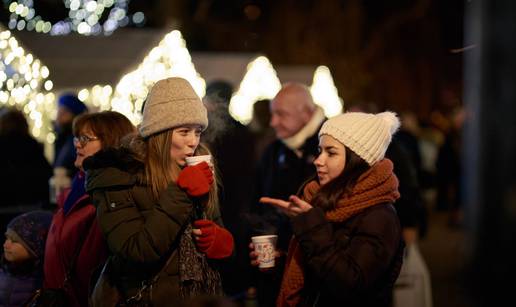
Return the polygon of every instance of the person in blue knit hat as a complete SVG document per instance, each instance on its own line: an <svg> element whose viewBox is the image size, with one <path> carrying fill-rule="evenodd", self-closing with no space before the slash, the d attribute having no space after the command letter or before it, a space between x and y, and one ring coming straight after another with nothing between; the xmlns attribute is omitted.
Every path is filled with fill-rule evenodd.
<svg viewBox="0 0 516 307"><path fill-rule="evenodd" d="M30 299L33 293L42 286L43 278L43 261L45 244L52 217L52 213L45 211L32 211L20 215L11 220L8 225L5 234L6 238L3 245L3 250L2 262L0 268L0 306L21 306Z"/></svg>
<svg viewBox="0 0 516 307"><path fill-rule="evenodd" d="M54 144L54 162L53 167L63 167L67 169L68 175L71 179L77 170L74 165L74 162L76 158L76 152L73 143L72 123L76 116L88 111L88 109L84 103L73 93L63 93L58 100L58 109L55 124L56 140Z"/></svg>

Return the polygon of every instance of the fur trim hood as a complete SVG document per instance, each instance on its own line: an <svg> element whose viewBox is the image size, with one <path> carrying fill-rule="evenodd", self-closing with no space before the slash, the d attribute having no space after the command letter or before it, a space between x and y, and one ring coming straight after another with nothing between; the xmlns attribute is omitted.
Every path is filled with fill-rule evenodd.
<svg viewBox="0 0 516 307"><path fill-rule="evenodd" d="M89 193L96 189L123 186L129 186L144 183L144 168L143 159L144 155L143 148L144 144L140 137L135 136L120 148L116 149L112 148L100 151L84 160L83 165L86 175L86 191Z"/></svg>

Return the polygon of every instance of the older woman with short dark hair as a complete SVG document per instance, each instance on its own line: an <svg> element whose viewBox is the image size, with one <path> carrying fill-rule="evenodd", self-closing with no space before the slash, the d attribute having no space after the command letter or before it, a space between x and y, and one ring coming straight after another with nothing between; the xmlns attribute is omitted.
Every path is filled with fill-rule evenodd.
<svg viewBox="0 0 516 307"><path fill-rule="evenodd" d="M103 149L119 147L122 137L135 131L134 126L125 116L117 112L108 111L97 113L83 114L76 118L73 125L74 141L77 156L74 164L79 170L73 180L71 189L64 192L58 199L58 209L53 218L46 245L44 269L45 277L44 288L61 288L66 290L68 302L68 306L88 306L88 297L90 285L95 271L104 263L107 256L107 246L104 240L96 219L96 209L85 189L85 177L82 164L85 159Z"/></svg>

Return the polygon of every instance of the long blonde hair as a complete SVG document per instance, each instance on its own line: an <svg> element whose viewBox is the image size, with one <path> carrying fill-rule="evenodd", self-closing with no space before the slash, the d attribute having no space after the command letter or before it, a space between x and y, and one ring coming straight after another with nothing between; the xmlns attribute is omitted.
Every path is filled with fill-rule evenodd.
<svg viewBox="0 0 516 307"><path fill-rule="evenodd" d="M146 181L150 186L153 197L157 200L162 192L166 189L169 183L176 182L181 170L180 166L174 160L170 155L170 151L172 140L173 128L157 134L150 136L143 141L146 143L146 151L144 159ZM218 186L219 182L217 169L212 156L212 161L214 169L214 181L210 189L207 199L206 211L208 216L212 216L218 208ZM211 154L208 148L204 145L200 143L193 155L202 155Z"/></svg>

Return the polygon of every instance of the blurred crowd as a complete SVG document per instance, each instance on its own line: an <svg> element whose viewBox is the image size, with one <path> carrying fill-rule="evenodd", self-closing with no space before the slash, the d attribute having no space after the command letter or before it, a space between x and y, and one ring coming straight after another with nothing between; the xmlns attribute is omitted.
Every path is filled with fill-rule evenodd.
<svg viewBox="0 0 516 307"><path fill-rule="evenodd" d="M58 99L52 160L44 155L44 146L32 136L24 113L13 107L1 107L0 113L0 219L5 238L0 275L0 306L19 306L30 301L43 300L40 289L63 289L69 306L102 306L105 293L99 287L117 286L126 306L138 306L137 299L150 288L154 291L153 304L160 306L161 295L172 301L174 295L182 295L191 306L289 306L289 296L281 304L277 297L285 294L285 275L293 267L290 259L293 239L303 237L289 213L263 203L262 197L286 200L303 208L303 203L291 200L292 195L302 196L305 183L318 174L317 159L326 150L321 147L320 130L327 119L322 109L315 104L305 85L287 82L273 99L254 103L252 120L247 126L238 122L229 114L229 103L233 93L233 85L223 80L209 82L201 105L191 96L187 85L163 84L181 93L180 98L168 88L155 87L145 103L142 124L135 128L123 114L111 111L98 112L89 108L72 93L64 93ZM393 171L399 183L399 195L392 201L399 224L402 246L414 245L427 234L429 210L449 211L449 227L462 227L461 182L461 135L466 113L458 106L448 114L436 110L423 119L408 110L398 110L400 128L389 138L379 159L392 160ZM186 155L212 154L213 160L207 169L180 164L177 173L162 170L171 162L161 156L173 152L175 143L159 139L161 134L174 138L176 127L185 143L190 135L201 139L193 145L183 145L193 150ZM251 236L277 234L275 270L259 270ZM374 298L392 300L392 292L385 297L367 288L358 298L322 291L307 296L313 304L322 306L332 295L356 303L374 292ZM206 207L206 211L189 226L182 227L185 205ZM203 284L165 288L184 276L184 265L188 272L198 273ZM357 104L346 108L345 112L377 114L385 111L372 104ZM400 268L396 263L398 245L393 243L392 259L391 274L398 275ZM191 252L190 256L168 251L177 247ZM176 109L166 109L163 105L173 102ZM195 244L188 246L185 237L192 238ZM392 291L393 285L386 281L384 287ZM382 306L370 300L366 306ZM169 202L179 209L166 209ZM150 281L145 288L138 280ZM168 185L170 181L177 182L177 187ZM374 138L372 132L362 138ZM114 277L103 279L111 271Z"/></svg>

